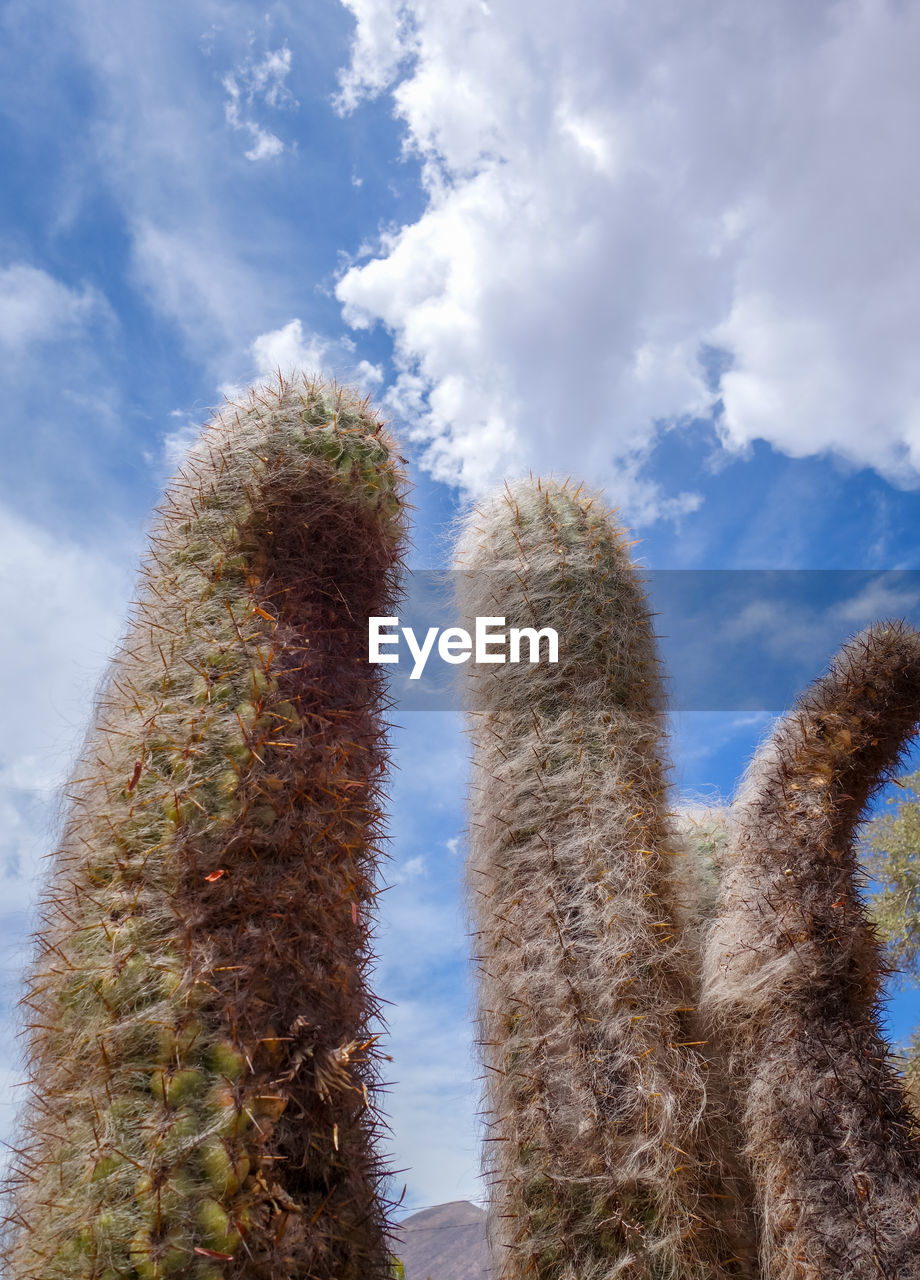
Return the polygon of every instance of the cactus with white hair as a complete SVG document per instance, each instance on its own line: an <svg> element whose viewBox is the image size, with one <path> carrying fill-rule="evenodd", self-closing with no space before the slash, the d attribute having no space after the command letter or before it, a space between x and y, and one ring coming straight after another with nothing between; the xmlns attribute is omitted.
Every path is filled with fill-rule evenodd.
<svg viewBox="0 0 920 1280"><path fill-rule="evenodd" d="M466 690L474 766L470 807L470 884L481 978L479 1020L486 1076L487 1170L492 1189L490 1228L496 1280L599 1280L619 1276L690 1280L739 1274L739 1265L710 1208L708 1156L698 1143L705 1097L704 1064L686 1029L692 973L679 939L669 862L678 851L666 797L661 685L650 616L624 533L594 499L565 485L530 480L486 501L469 516L458 549L461 608L469 626L476 616L504 617L509 626L558 630L559 663L471 665Z"/></svg>
<svg viewBox="0 0 920 1280"><path fill-rule="evenodd" d="M920 1277L920 1140L880 1022L881 982L887 970L863 899L853 838L870 796L890 777L920 717L920 634L901 623L879 623L844 646L825 675L807 690L758 751L731 809L718 911L706 943L701 1007L726 1061L760 1220L763 1275L772 1280L861 1280L865 1277Z"/></svg>

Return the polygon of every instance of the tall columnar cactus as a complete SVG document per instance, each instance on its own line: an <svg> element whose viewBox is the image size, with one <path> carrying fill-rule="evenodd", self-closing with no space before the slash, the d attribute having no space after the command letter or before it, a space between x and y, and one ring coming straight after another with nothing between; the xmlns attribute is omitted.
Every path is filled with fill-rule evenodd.
<svg viewBox="0 0 920 1280"><path fill-rule="evenodd" d="M279 379L223 409L205 429L161 507L129 633L114 661L73 787L72 809L44 898L43 920L28 989L31 1096L22 1126L7 1264L10 1280L212 1280L236 1277L384 1280L389 1268L373 1090L379 1075L374 1029L378 1005L367 983L385 748L379 677L366 663L366 616L392 612L404 539L400 473L390 440L365 402L331 384Z"/></svg>
<svg viewBox="0 0 920 1280"><path fill-rule="evenodd" d="M458 551L461 604L471 629L475 616L505 617L508 626L557 629L559 665L531 664L472 666L467 690L474 752L471 810L471 887L481 969L480 1024L486 1074L492 1245L496 1280L597 1280L620 1275L658 1280L735 1274L726 1241L708 1229L704 1182L696 1139L705 1096L700 1064L683 1022L687 1001L666 863L675 847L668 820L662 748L662 702L656 653L647 606L621 532L591 499L564 486L528 481L483 505L468 520Z"/></svg>
<svg viewBox="0 0 920 1280"><path fill-rule="evenodd" d="M719 910L707 943L702 1008L727 1051L761 1219L763 1273L770 1280L848 1280L920 1276L920 1151L901 1082L893 1069L879 1021L880 982L885 967L860 894L853 836L870 794L887 779L920 715L920 635L896 623L878 624L845 646L826 674L801 697L756 756L732 808Z"/></svg>

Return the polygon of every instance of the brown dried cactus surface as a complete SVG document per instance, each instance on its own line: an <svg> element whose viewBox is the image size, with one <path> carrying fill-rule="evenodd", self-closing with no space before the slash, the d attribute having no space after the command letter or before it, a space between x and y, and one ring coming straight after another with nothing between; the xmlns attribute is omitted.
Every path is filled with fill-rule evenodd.
<svg viewBox="0 0 920 1280"><path fill-rule="evenodd" d="M898 622L876 625L843 647L827 673L804 694L757 754L731 810L729 843L719 909L706 949L703 1007L729 1053L761 1220L763 1271L772 1280L920 1276L920 1155L903 1088L881 1031L878 996L884 971L879 943L866 915L854 848L855 831L871 793L888 779L920 715L920 635Z"/></svg>
<svg viewBox="0 0 920 1280"><path fill-rule="evenodd" d="M369 1280L389 1274L373 1089L380 1075L373 1031L379 1008L367 980L381 824L381 779L386 760L379 669L366 664L367 616L393 611L403 544L402 479L389 438L365 403L332 385L280 379L219 412L165 495L131 627L111 670L73 788L72 808L48 887L27 996L31 1094L22 1124L7 1264L13 1280L90 1280L243 1277Z"/></svg>
<svg viewBox="0 0 920 1280"><path fill-rule="evenodd" d="M493 1191L490 1229L496 1280L597 1280L601 1277L694 1277L733 1274L717 1262L724 1243L706 1232L695 1138L705 1093L695 1047L686 1044L682 1020L686 999L665 866L671 848L662 757L662 703L657 659L648 609L621 532L593 500L563 486L529 481L483 505L469 518L458 551L461 606L469 627L476 616L505 617L509 626L557 629L559 664L471 666L467 690L474 755L470 827L470 886L481 970L480 1029L486 1073L487 1171Z"/></svg>

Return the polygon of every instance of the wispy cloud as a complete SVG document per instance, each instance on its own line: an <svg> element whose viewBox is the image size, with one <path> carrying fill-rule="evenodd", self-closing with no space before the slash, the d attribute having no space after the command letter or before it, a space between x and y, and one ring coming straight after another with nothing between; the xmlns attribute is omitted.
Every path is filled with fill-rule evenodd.
<svg viewBox="0 0 920 1280"><path fill-rule="evenodd" d="M112 320L112 313L106 301L98 291L90 286L71 288L41 269L25 262L15 262L0 269L0 345L13 349L22 349L40 342L72 336L93 320Z"/></svg>
<svg viewBox="0 0 920 1280"><path fill-rule="evenodd" d="M456 1007L431 1000L415 1000L408 993L391 1012L388 1051L393 1054L392 1077L399 1082L385 1101L398 1142L392 1163L403 1171L396 1180L396 1195L404 1182L408 1185L407 1208L461 1199L480 1199L484 1188L479 1180L480 1132L475 1116L480 1090L471 1023ZM407 1156L412 1165L405 1169Z"/></svg>
<svg viewBox="0 0 920 1280"><path fill-rule="evenodd" d="M862 627L877 619L912 617L919 622L920 591L914 574L901 578L896 571L880 574L872 579L860 590L836 607L835 614L841 621L853 626Z"/></svg>
<svg viewBox="0 0 920 1280"><path fill-rule="evenodd" d="M460 717L453 713L424 712L407 716L405 727L394 733L395 769L391 779L392 849L394 864L383 869L390 888L380 898L379 964L375 983L389 1004L387 1050L394 1057L389 1076L393 1083L387 1106L394 1120L394 1165L406 1168L410 1206L478 1196L478 1132L474 1116L480 1088L472 1045L473 1030L469 1018L470 992L469 943L462 885L462 863L453 853L459 839L456 833L463 822L467 746L461 732Z"/></svg>
<svg viewBox="0 0 920 1280"><path fill-rule="evenodd" d="M0 773L9 791L45 798L69 771L72 751L81 738L94 690L120 630L130 592L129 564L138 548L119 546L117 556L55 536L6 509L0 507L0 579L9 607L0 612L0 651L5 657L0 669L0 701L4 709L0 741Z"/></svg>
<svg viewBox="0 0 920 1280"><path fill-rule="evenodd" d="M256 288L251 269L218 238L210 236L206 225L197 225L194 217L183 225L171 228L139 214L133 221L133 267L136 280L145 290L158 311L176 322L185 333L193 351L211 355L223 345L230 349L236 347L240 335L241 319Z"/></svg>
<svg viewBox="0 0 920 1280"><path fill-rule="evenodd" d="M53 848L60 792L83 734L96 686L120 631L130 583L124 564L103 553L54 536L0 507L0 579L6 606L0 613L0 703L4 708L0 732L0 1006L14 1002L44 856ZM17 1095L11 1087L21 1077L13 1062L15 1040L6 1027L0 1057L0 1138L7 1138Z"/></svg>
<svg viewBox="0 0 920 1280"><path fill-rule="evenodd" d="M162 440L162 459L171 473L177 469L201 433L202 425L196 417L181 410L174 410L171 414L175 424L172 430L165 433ZM158 460L150 455L151 464Z"/></svg>
<svg viewBox="0 0 920 1280"><path fill-rule="evenodd" d="M130 309L147 302L155 320L172 320L184 341L184 350L218 382L235 376L254 335L278 323L279 313L293 314L303 292L289 267L299 228L289 226L273 201L263 199L267 174L280 184L283 175L269 157L296 145L283 128L299 104L290 86L298 61L297 45L271 33L273 24L246 4L222 12L218 26L213 23L213 6L194 0L167 17L141 0L124 0L115 11L96 0L78 0L55 27L52 51L67 65L88 91L93 105L82 142L73 155L74 214L84 227L88 192L102 197L114 241L127 243L131 269L121 280L134 292L119 302ZM327 103L320 104L324 120L336 121ZM27 32L16 29L25 49L29 48ZM283 199L286 193L280 185L273 190Z"/></svg>
<svg viewBox="0 0 920 1280"><path fill-rule="evenodd" d="M285 46L279 49L269 51L258 61L248 61L239 65L221 81L227 95L224 104L225 119L232 128L249 134L253 145L244 153L248 160L257 161L276 156L284 151L285 145L277 135L264 127L254 119L252 113L260 104L273 109L294 108L298 105L286 83L291 68L292 56L289 48Z"/></svg>

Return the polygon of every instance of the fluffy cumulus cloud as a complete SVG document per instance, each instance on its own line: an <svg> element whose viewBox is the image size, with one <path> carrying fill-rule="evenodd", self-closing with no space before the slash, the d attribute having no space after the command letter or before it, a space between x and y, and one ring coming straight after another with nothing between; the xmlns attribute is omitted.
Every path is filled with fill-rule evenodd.
<svg viewBox="0 0 920 1280"><path fill-rule="evenodd" d="M364 359L355 361L355 345L347 335L334 339L314 331L305 330L303 322L295 317L285 325L258 335L249 348L252 365L251 378L268 378L280 371L285 376L300 374L339 378L343 382L369 390L380 385L384 379L383 367Z"/></svg>
<svg viewBox="0 0 920 1280"><path fill-rule="evenodd" d="M309 372L318 371L322 368L330 344L318 335L305 333L300 319L296 318L280 328L259 335L252 345L251 350L258 374L267 376L278 370L285 374L301 370Z"/></svg>
<svg viewBox="0 0 920 1280"><path fill-rule="evenodd" d="M355 17L351 64L341 75L340 111L389 89L409 149L422 160L428 202L419 220L383 235L375 257L352 264L337 287L346 317L356 328L382 322L393 333L400 373L391 398L425 444L425 463L438 478L477 491L509 472L535 468L596 475L646 517L669 511L641 471L661 432L689 417L710 416L726 448L740 451L759 438L796 457L830 450L909 485L920 478L920 370L913 346L920 323L920 250L916 235L920 172L910 161L920 127L914 51L920 38L920 7L887 0L823 0L743 6L720 0L689 7L674 0L652 4L487 0L342 0ZM686 494L670 501L671 512L694 504Z"/></svg>

